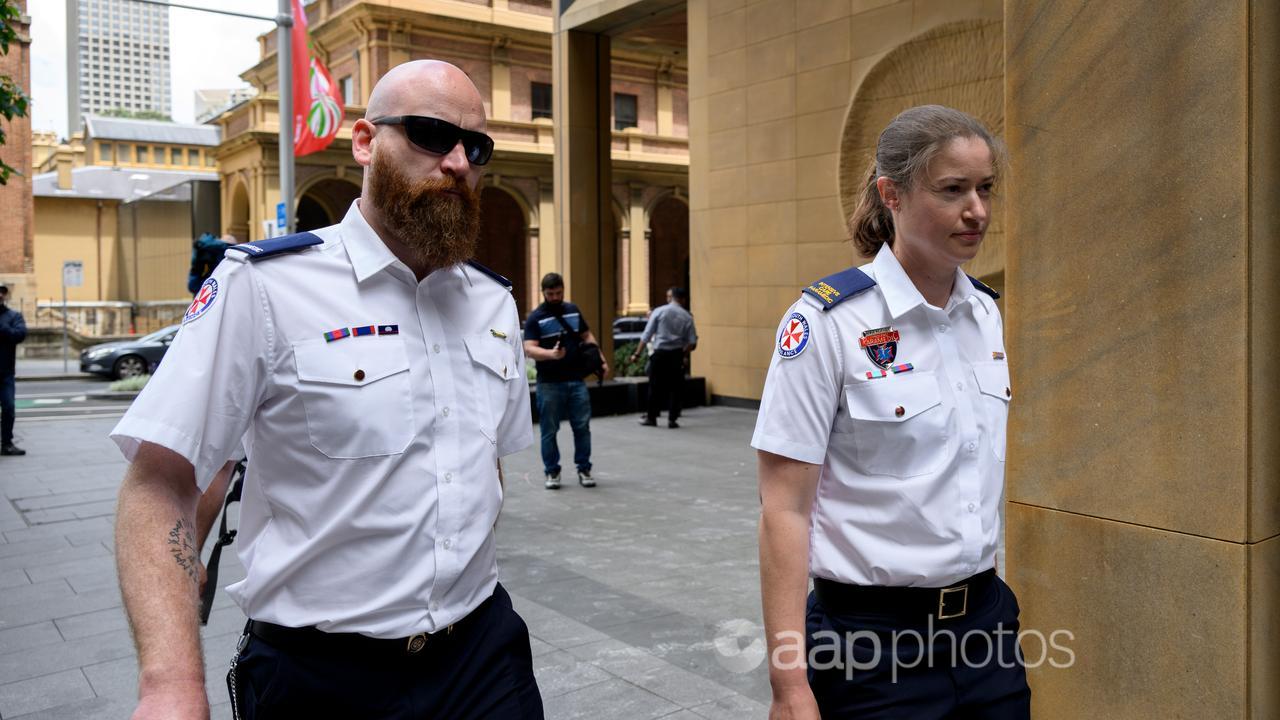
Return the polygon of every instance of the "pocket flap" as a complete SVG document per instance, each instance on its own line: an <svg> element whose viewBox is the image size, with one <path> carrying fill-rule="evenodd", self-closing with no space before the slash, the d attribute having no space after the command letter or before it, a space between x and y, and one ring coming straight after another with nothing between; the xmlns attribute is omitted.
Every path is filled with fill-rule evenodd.
<svg viewBox="0 0 1280 720"><path fill-rule="evenodd" d="M850 415L853 419L889 422L903 422L942 403L940 393L934 373L916 371L903 375L898 375L845 385L845 395Z"/></svg>
<svg viewBox="0 0 1280 720"><path fill-rule="evenodd" d="M514 355L509 345L504 341L495 337L488 333L464 336L464 342L472 361L486 368L499 378L508 381L523 375L523 368L515 368Z"/></svg>
<svg viewBox="0 0 1280 720"><path fill-rule="evenodd" d="M403 341L396 337L373 337L349 338L325 344L300 343L293 346L298 380L352 386L365 385L395 374L409 370L409 363Z"/></svg>
<svg viewBox="0 0 1280 720"><path fill-rule="evenodd" d="M980 391L984 394L1007 401L1011 398L1011 390L1010 377L1007 362L983 362L974 364L973 369Z"/></svg>

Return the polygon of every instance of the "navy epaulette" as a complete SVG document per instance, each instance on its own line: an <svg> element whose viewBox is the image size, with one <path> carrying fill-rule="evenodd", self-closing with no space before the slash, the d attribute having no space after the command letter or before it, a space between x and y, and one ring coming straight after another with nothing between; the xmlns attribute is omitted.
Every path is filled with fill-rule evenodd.
<svg viewBox="0 0 1280 720"><path fill-rule="evenodd" d="M997 291L979 280L971 276L967 276L976 289L984 293L997 300L1001 297Z"/></svg>
<svg viewBox="0 0 1280 720"><path fill-rule="evenodd" d="M825 278L805 288L803 292L816 298L823 304L822 311L827 311L841 302L875 286L876 281L856 267L850 268Z"/></svg>
<svg viewBox="0 0 1280 720"><path fill-rule="evenodd" d="M511 281L494 271L473 260L468 260L467 264L487 276L494 280L510 292L514 288Z"/></svg>
<svg viewBox="0 0 1280 720"><path fill-rule="evenodd" d="M268 257L298 250L306 247L324 243L321 238L309 231L260 241L233 245L227 248L228 251L235 250L243 252L249 261L256 261Z"/></svg>

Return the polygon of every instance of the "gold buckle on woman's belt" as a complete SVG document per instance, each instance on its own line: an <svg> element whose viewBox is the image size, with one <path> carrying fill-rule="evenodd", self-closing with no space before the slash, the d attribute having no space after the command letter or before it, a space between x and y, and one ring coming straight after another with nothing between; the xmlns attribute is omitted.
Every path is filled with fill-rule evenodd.
<svg viewBox="0 0 1280 720"><path fill-rule="evenodd" d="M945 588L940 591L939 600L938 619L942 620L955 618L964 616L967 611L967 598L968 584L964 584L956 587ZM959 593L960 608L958 612L947 613L945 609L947 604L948 593Z"/></svg>

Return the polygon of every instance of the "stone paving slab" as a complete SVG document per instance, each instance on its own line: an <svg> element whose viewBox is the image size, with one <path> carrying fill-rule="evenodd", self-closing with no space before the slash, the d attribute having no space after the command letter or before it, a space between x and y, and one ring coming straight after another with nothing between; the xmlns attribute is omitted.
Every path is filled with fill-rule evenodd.
<svg viewBox="0 0 1280 720"><path fill-rule="evenodd" d="M763 663L747 664L734 648L745 646L741 628L759 622L754 454L747 445L755 413L725 408L689 410L679 431L638 427L630 417L593 419L594 474L601 486L590 491L569 483L559 492L544 491L536 446L506 460L506 502L498 527L500 578L529 627L535 667L549 720L585 719L750 720L767 717L768 683ZM133 709L137 677L136 660L116 585L112 536L114 499L125 465L107 434L118 414L77 418L19 419L18 433L30 454L0 464L0 718L125 718ZM226 667L244 622L244 615L222 591L204 633L207 680L214 720L230 718L225 687ZM220 585L244 577L233 551L224 555ZM566 426L559 435L563 456L572 457L572 438Z"/></svg>

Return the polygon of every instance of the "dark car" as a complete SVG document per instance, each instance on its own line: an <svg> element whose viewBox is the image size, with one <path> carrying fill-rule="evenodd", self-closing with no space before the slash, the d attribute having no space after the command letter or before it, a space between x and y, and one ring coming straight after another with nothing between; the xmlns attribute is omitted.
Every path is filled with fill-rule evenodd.
<svg viewBox="0 0 1280 720"><path fill-rule="evenodd" d="M182 325L173 325L135 340L111 342L92 346L82 351L80 357L80 366L81 372L103 375L121 379L151 373L163 357Z"/></svg>
<svg viewBox="0 0 1280 720"><path fill-rule="evenodd" d="M615 348L624 344L639 341L647 322L647 318L630 316L616 318L612 324L612 336Z"/></svg>

